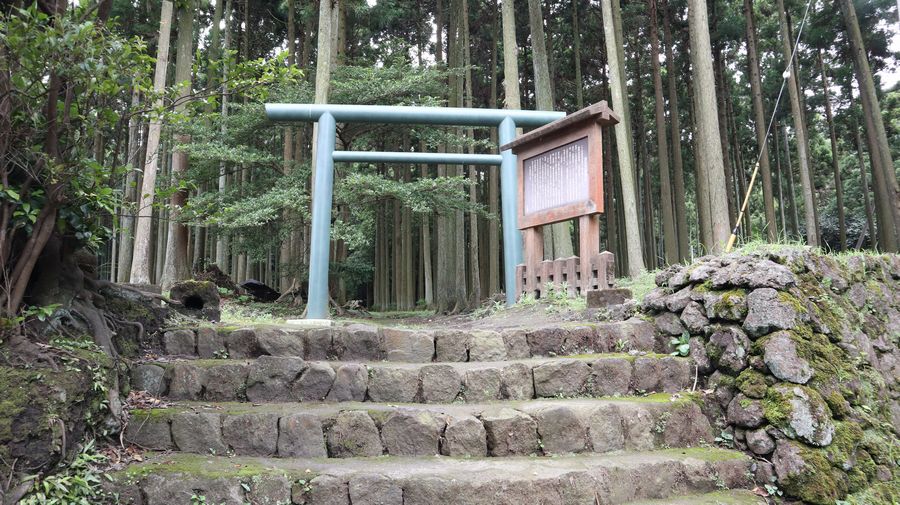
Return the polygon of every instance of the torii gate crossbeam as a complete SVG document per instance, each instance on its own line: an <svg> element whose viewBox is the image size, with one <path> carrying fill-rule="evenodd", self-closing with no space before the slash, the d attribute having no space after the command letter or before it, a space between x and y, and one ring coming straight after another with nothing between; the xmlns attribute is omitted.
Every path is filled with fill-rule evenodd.
<svg viewBox="0 0 900 505"><path fill-rule="evenodd" d="M539 127L566 116L564 112L493 109L317 104L265 104L267 117L273 121L318 123L315 168L315 184L313 198L307 319L324 319L328 317L328 275L334 162L379 162L432 164L500 165L501 174L501 200L504 247L504 271L507 305L515 304L516 267L522 260L522 236L517 226L518 184L516 157L509 149L498 155L439 153L335 151L336 123L422 124L452 126L485 126L498 128L499 145L505 145L516 138L516 127Z"/></svg>

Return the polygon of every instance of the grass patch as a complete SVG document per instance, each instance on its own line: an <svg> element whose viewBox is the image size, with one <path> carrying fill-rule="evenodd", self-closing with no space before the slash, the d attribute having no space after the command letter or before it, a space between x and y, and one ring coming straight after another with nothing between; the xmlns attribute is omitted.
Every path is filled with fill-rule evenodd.
<svg viewBox="0 0 900 505"><path fill-rule="evenodd" d="M649 272L645 272L635 277L628 277L616 279L616 287L628 289L632 292L633 298L640 304L646 295L656 287L655 280L656 271Z"/></svg>

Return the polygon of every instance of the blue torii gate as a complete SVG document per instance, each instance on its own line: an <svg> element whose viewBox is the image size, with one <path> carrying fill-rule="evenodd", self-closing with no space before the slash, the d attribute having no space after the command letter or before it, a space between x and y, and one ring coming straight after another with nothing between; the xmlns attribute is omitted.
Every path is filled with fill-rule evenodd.
<svg viewBox="0 0 900 505"><path fill-rule="evenodd" d="M334 162L380 162L422 164L491 165L500 166L505 278L507 306L516 302L516 265L522 262L522 238L517 226L518 189L516 157L509 149L498 155L441 153L346 151L335 151L336 123L363 123L416 124L454 126L485 126L498 128L499 144L503 146L516 138L516 127L539 127L566 116L564 112L490 109L361 105L305 104L265 104L267 117L273 121L318 122L318 137L316 147L315 185L312 203L312 219L307 319L323 319L328 317L328 275Z"/></svg>

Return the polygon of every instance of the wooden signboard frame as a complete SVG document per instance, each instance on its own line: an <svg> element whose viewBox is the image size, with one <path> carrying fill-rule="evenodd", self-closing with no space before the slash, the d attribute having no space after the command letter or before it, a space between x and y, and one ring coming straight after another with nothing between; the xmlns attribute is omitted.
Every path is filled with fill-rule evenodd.
<svg viewBox="0 0 900 505"><path fill-rule="evenodd" d="M602 101L547 125L536 129L502 146L500 151L510 149L517 157L518 183L518 226L523 232L525 264L519 266L517 292L533 293L539 296L545 284L551 281L558 285L565 282L571 294L583 293L589 289L602 289L611 286L612 255L607 252L601 254L599 250L600 228L596 215L604 212L602 127L616 125L619 121L618 116ZM583 139L587 139L587 198L526 213L526 163ZM554 260L561 265L552 266L543 261L543 226L571 219L579 219L579 257Z"/></svg>

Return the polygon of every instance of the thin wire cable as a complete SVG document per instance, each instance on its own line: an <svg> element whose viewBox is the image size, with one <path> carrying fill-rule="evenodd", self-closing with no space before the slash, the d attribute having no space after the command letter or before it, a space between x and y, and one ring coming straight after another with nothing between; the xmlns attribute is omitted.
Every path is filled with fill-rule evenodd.
<svg viewBox="0 0 900 505"><path fill-rule="evenodd" d="M734 227L725 249L726 253L730 252L733 247L751 196L754 184L758 174L761 158L765 150L782 96L793 69L800 41L808 16L813 0L808 0L805 10L792 50L791 57L782 75L783 77L782 83L767 127L765 136L759 150L752 175L738 216Z"/></svg>

